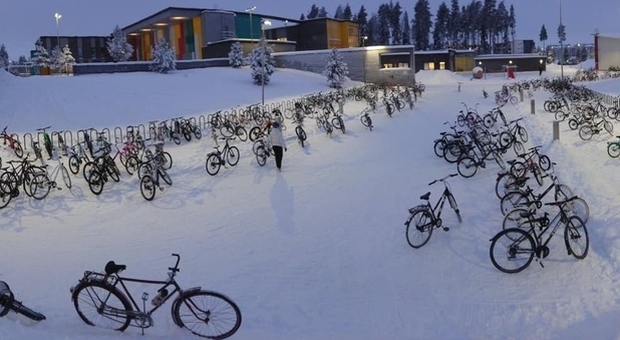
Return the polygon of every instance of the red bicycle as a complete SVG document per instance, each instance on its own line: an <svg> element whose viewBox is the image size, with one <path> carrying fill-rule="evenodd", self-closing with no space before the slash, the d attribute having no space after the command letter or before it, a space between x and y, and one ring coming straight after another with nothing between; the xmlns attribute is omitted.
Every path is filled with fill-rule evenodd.
<svg viewBox="0 0 620 340"><path fill-rule="evenodd" d="M23 149L21 145L17 139L12 135L7 133L6 131L8 127L8 126L4 128L4 129L0 135L1 138L3 138L3 145L7 145L7 141L10 149L12 149L16 156L20 158L23 156Z"/></svg>

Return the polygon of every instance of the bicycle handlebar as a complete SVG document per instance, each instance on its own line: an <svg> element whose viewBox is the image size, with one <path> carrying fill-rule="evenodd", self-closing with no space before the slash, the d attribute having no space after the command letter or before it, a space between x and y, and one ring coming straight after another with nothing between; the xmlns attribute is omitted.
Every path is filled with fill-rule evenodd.
<svg viewBox="0 0 620 340"><path fill-rule="evenodd" d="M446 176L440 179L437 179L433 181L428 184L429 186L435 184L437 182L444 181L449 178L454 177L459 175L456 173L455 173Z"/></svg>
<svg viewBox="0 0 620 340"><path fill-rule="evenodd" d="M177 268L179 267L178 266L180 261L180 255L175 253L170 254L174 257L176 257L176 262L174 267L169 267L168 269L174 273L178 272L181 270Z"/></svg>

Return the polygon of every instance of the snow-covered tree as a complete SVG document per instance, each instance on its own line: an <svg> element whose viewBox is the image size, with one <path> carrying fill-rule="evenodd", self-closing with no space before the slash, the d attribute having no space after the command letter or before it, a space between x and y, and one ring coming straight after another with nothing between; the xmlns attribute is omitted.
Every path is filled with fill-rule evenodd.
<svg viewBox="0 0 620 340"><path fill-rule="evenodd" d="M272 47L268 46L265 40L255 46L252 51L249 57L249 62L251 66L252 70L251 76L254 84L261 85L263 80L263 74L264 72L264 83L267 84L269 83L270 77L275 71L275 59L272 55L273 51ZM263 52L264 50L264 56L265 66L263 73Z"/></svg>
<svg viewBox="0 0 620 340"><path fill-rule="evenodd" d="M19 65L23 65L27 63L28 62L28 58L27 60L26 56L22 55L20 57L19 55L18 63Z"/></svg>
<svg viewBox="0 0 620 340"><path fill-rule="evenodd" d="M69 70L72 70L72 68L75 63L75 59L72 55L72 53L68 45L65 45L65 46L62 51L64 59L63 71L69 73Z"/></svg>
<svg viewBox="0 0 620 340"><path fill-rule="evenodd" d="M327 77L327 80L330 87L339 89L347 79L348 73L348 66L343 60L341 55L337 49L333 49L326 58L327 64L324 71L323 71L322 75Z"/></svg>
<svg viewBox="0 0 620 340"><path fill-rule="evenodd" d="M123 61L127 61L132 55L134 50L132 45L127 42L126 37L123 33L118 24L113 31L112 35L107 41L107 50L110 55L115 62Z"/></svg>
<svg viewBox="0 0 620 340"><path fill-rule="evenodd" d="M167 73L172 70L176 70L176 58L174 52L167 42L164 38L160 38L157 44L153 47L151 47L151 51L153 58L150 68L151 71L162 73Z"/></svg>
<svg viewBox="0 0 620 340"><path fill-rule="evenodd" d="M35 51L34 55L32 59L33 64L38 67L48 67L50 64L50 60L49 55L47 50L43 45L42 41L40 39L36 42L35 47Z"/></svg>
<svg viewBox="0 0 620 340"><path fill-rule="evenodd" d="M232 67L237 68L243 66L244 60L244 56L242 46L240 42L236 42L231 45L231 49L228 55L229 57L229 62Z"/></svg>
<svg viewBox="0 0 620 340"><path fill-rule="evenodd" d="M9 65L9 57L8 53L4 44L0 45L0 68L7 68Z"/></svg>
<svg viewBox="0 0 620 340"><path fill-rule="evenodd" d="M55 72L60 73L63 71L63 67L65 63L64 58L62 51L58 45L56 45L52 51L52 54L50 60L50 68Z"/></svg>

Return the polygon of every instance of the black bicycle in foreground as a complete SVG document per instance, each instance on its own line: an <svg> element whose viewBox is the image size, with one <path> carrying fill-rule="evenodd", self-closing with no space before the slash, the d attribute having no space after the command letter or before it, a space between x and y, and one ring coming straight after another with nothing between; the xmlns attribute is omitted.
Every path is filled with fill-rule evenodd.
<svg viewBox="0 0 620 340"><path fill-rule="evenodd" d="M78 284L70 289L73 303L78 314L83 321L89 325L123 331L129 326L145 329L153 326L152 314L177 293L179 295L173 300L171 311L174 323L201 337L212 339L224 339L233 335L239 328L241 324L241 313L239 308L231 299L224 295L216 292L203 290L199 286L183 290L175 280L175 276L179 270L180 255L172 254L176 259L175 267L169 267L168 280L147 280L123 277L118 274L126 269L126 265L119 265L111 261L106 264L104 273L85 271ZM142 303L141 308L127 288L127 282L140 283L150 285L160 285L156 295L151 301L152 308L147 309L148 292L144 292L141 297Z"/></svg>
<svg viewBox="0 0 620 340"><path fill-rule="evenodd" d="M14 296L7 283L3 281L0 281L0 317L3 317L12 311L16 313L24 316L32 320L37 321L41 321L47 319L43 314L36 312L29 308L23 305L22 302L16 300Z"/></svg>

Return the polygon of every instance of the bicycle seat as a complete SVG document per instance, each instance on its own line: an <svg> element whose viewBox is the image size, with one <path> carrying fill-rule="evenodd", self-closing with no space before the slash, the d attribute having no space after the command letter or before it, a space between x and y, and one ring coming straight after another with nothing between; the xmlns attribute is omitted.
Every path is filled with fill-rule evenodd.
<svg viewBox="0 0 620 340"><path fill-rule="evenodd" d="M421 200L429 200L431 193L432 192L427 192L427 193L421 196L420 197Z"/></svg>
<svg viewBox="0 0 620 340"><path fill-rule="evenodd" d="M116 265L114 261L110 261L106 264L105 269L106 274L110 275L112 274L116 274L121 271L126 269L126 265Z"/></svg>
<svg viewBox="0 0 620 340"><path fill-rule="evenodd" d="M519 215L524 218L527 218L535 215L536 211L534 210L529 210L525 212L521 212Z"/></svg>

